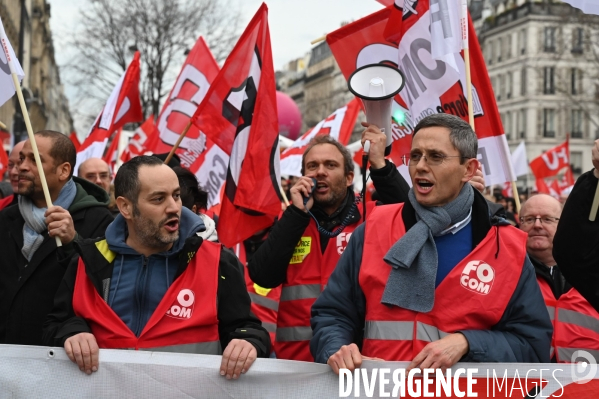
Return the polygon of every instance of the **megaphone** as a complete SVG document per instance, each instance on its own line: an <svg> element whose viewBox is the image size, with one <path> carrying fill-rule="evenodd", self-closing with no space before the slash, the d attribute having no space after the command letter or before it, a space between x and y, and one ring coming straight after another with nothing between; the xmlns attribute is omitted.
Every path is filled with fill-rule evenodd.
<svg viewBox="0 0 599 399"><path fill-rule="evenodd" d="M363 101L367 122L376 125L385 133L387 140L385 155L389 155L391 151L391 145L393 140L391 126L392 105L393 97L403 88L405 81L403 74L396 68L382 64L370 64L362 67L353 72L348 79L348 88L354 95Z"/></svg>

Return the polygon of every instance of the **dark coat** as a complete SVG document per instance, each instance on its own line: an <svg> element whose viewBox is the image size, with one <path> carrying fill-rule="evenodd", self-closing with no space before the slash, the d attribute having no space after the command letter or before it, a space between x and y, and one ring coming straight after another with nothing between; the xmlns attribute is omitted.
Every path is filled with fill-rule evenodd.
<svg viewBox="0 0 599 399"><path fill-rule="evenodd" d="M1 250L0 263L0 344L42 345L42 328L47 315L51 311L54 297L68 264L68 259L74 254L73 243L57 249L55 238L49 237L47 231L44 232L44 240L33 256L30 262L22 255L24 222L17 204L0 211L0 246ZM77 191L74 201L69 208L78 237L86 238L103 236L106 228L113 219L107 207L108 201L108 194L99 187L81 179L74 178L77 184Z"/></svg>

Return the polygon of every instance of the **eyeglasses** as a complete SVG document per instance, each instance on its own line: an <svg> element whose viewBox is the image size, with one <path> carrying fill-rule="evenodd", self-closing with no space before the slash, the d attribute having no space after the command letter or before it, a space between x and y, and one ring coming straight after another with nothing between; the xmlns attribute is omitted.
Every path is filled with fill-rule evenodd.
<svg viewBox="0 0 599 399"><path fill-rule="evenodd" d="M528 226L532 225L536 223L536 220L540 220L541 224L546 225L552 225L556 224L559 220L559 218L547 216L537 217L530 216L526 217L520 218L521 225L524 226Z"/></svg>
<svg viewBox="0 0 599 399"><path fill-rule="evenodd" d="M419 153L409 153L411 154L403 155L402 158L403 164L407 166L416 166L419 162L423 157L425 161L429 166L437 166L443 163L446 158L469 158L464 156L450 156L438 153L433 153L427 156Z"/></svg>

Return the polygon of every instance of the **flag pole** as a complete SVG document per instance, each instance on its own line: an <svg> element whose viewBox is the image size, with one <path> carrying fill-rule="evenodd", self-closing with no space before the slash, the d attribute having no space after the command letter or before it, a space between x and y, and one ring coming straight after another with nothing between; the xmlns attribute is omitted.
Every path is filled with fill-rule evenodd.
<svg viewBox="0 0 599 399"><path fill-rule="evenodd" d="M461 26L463 45L465 68L468 109L469 123L472 129L475 131L474 115L473 110L472 91L471 74L469 50L468 37L468 21L467 0L461 0ZM521 206L517 188L516 181L511 181L512 189L516 206L517 213L519 213Z"/></svg>
<svg viewBox="0 0 599 399"><path fill-rule="evenodd" d="M590 213L589 218L590 221L595 221L596 219L597 212L599 208L599 185L598 185L595 192L592 204Z"/></svg>
<svg viewBox="0 0 599 399"><path fill-rule="evenodd" d="M52 202L42 164L39 154L39 151L35 139L29 116L24 99L13 60L6 44L8 40L0 21L0 40L6 56L13 81L18 99L26 126L28 137L32 147L41 184L47 207L52 207ZM57 247L61 247L62 243L59 237L55 236L56 243Z"/></svg>
<svg viewBox="0 0 599 399"><path fill-rule="evenodd" d="M186 135L192 124L191 119L190 119L188 123L179 137L177 141L169 153L164 162L166 164L168 164L172 158L176 150L177 150L181 143L183 139Z"/></svg>

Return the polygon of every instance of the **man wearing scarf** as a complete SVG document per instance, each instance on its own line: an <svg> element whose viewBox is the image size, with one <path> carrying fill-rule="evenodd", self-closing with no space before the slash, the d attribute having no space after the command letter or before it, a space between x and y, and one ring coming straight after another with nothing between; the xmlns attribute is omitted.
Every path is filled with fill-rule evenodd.
<svg viewBox="0 0 599 399"><path fill-rule="evenodd" d="M493 216L485 199L467 183L475 174L478 144L475 133L463 119L447 114L435 114L422 119L414 129L411 152L404 157L413 183L404 204L377 207L354 233L325 289L312 307L312 329L311 352L317 362L328 363L336 373L342 368L352 369L360 367L363 358L377 358L389 361L410 361L409 368L448 368L459 362L548 362L552 329L531 263L526 254L526 235L511 226L503 219Z"/></svg>
<svg viewBox="0 0 599 399"><path fill-rule="evenodd" d="M2 255L0 259L0 344L42 345L42 327L46 317L52 308L54 295L64 274L69 259L74 254L73 241L80 237L84 238L101 236L113 218L107 208L109 196L101 188L81 179L72 176L76 161L76 151L70 139L61 133L52 131L41 131L34 134L53 206L47 209L31 143L27 140L19 152L18 205L9 207L0 212L0 241L2 245ZM64 246L57 248L55 237L59 237Z"/></svg>

